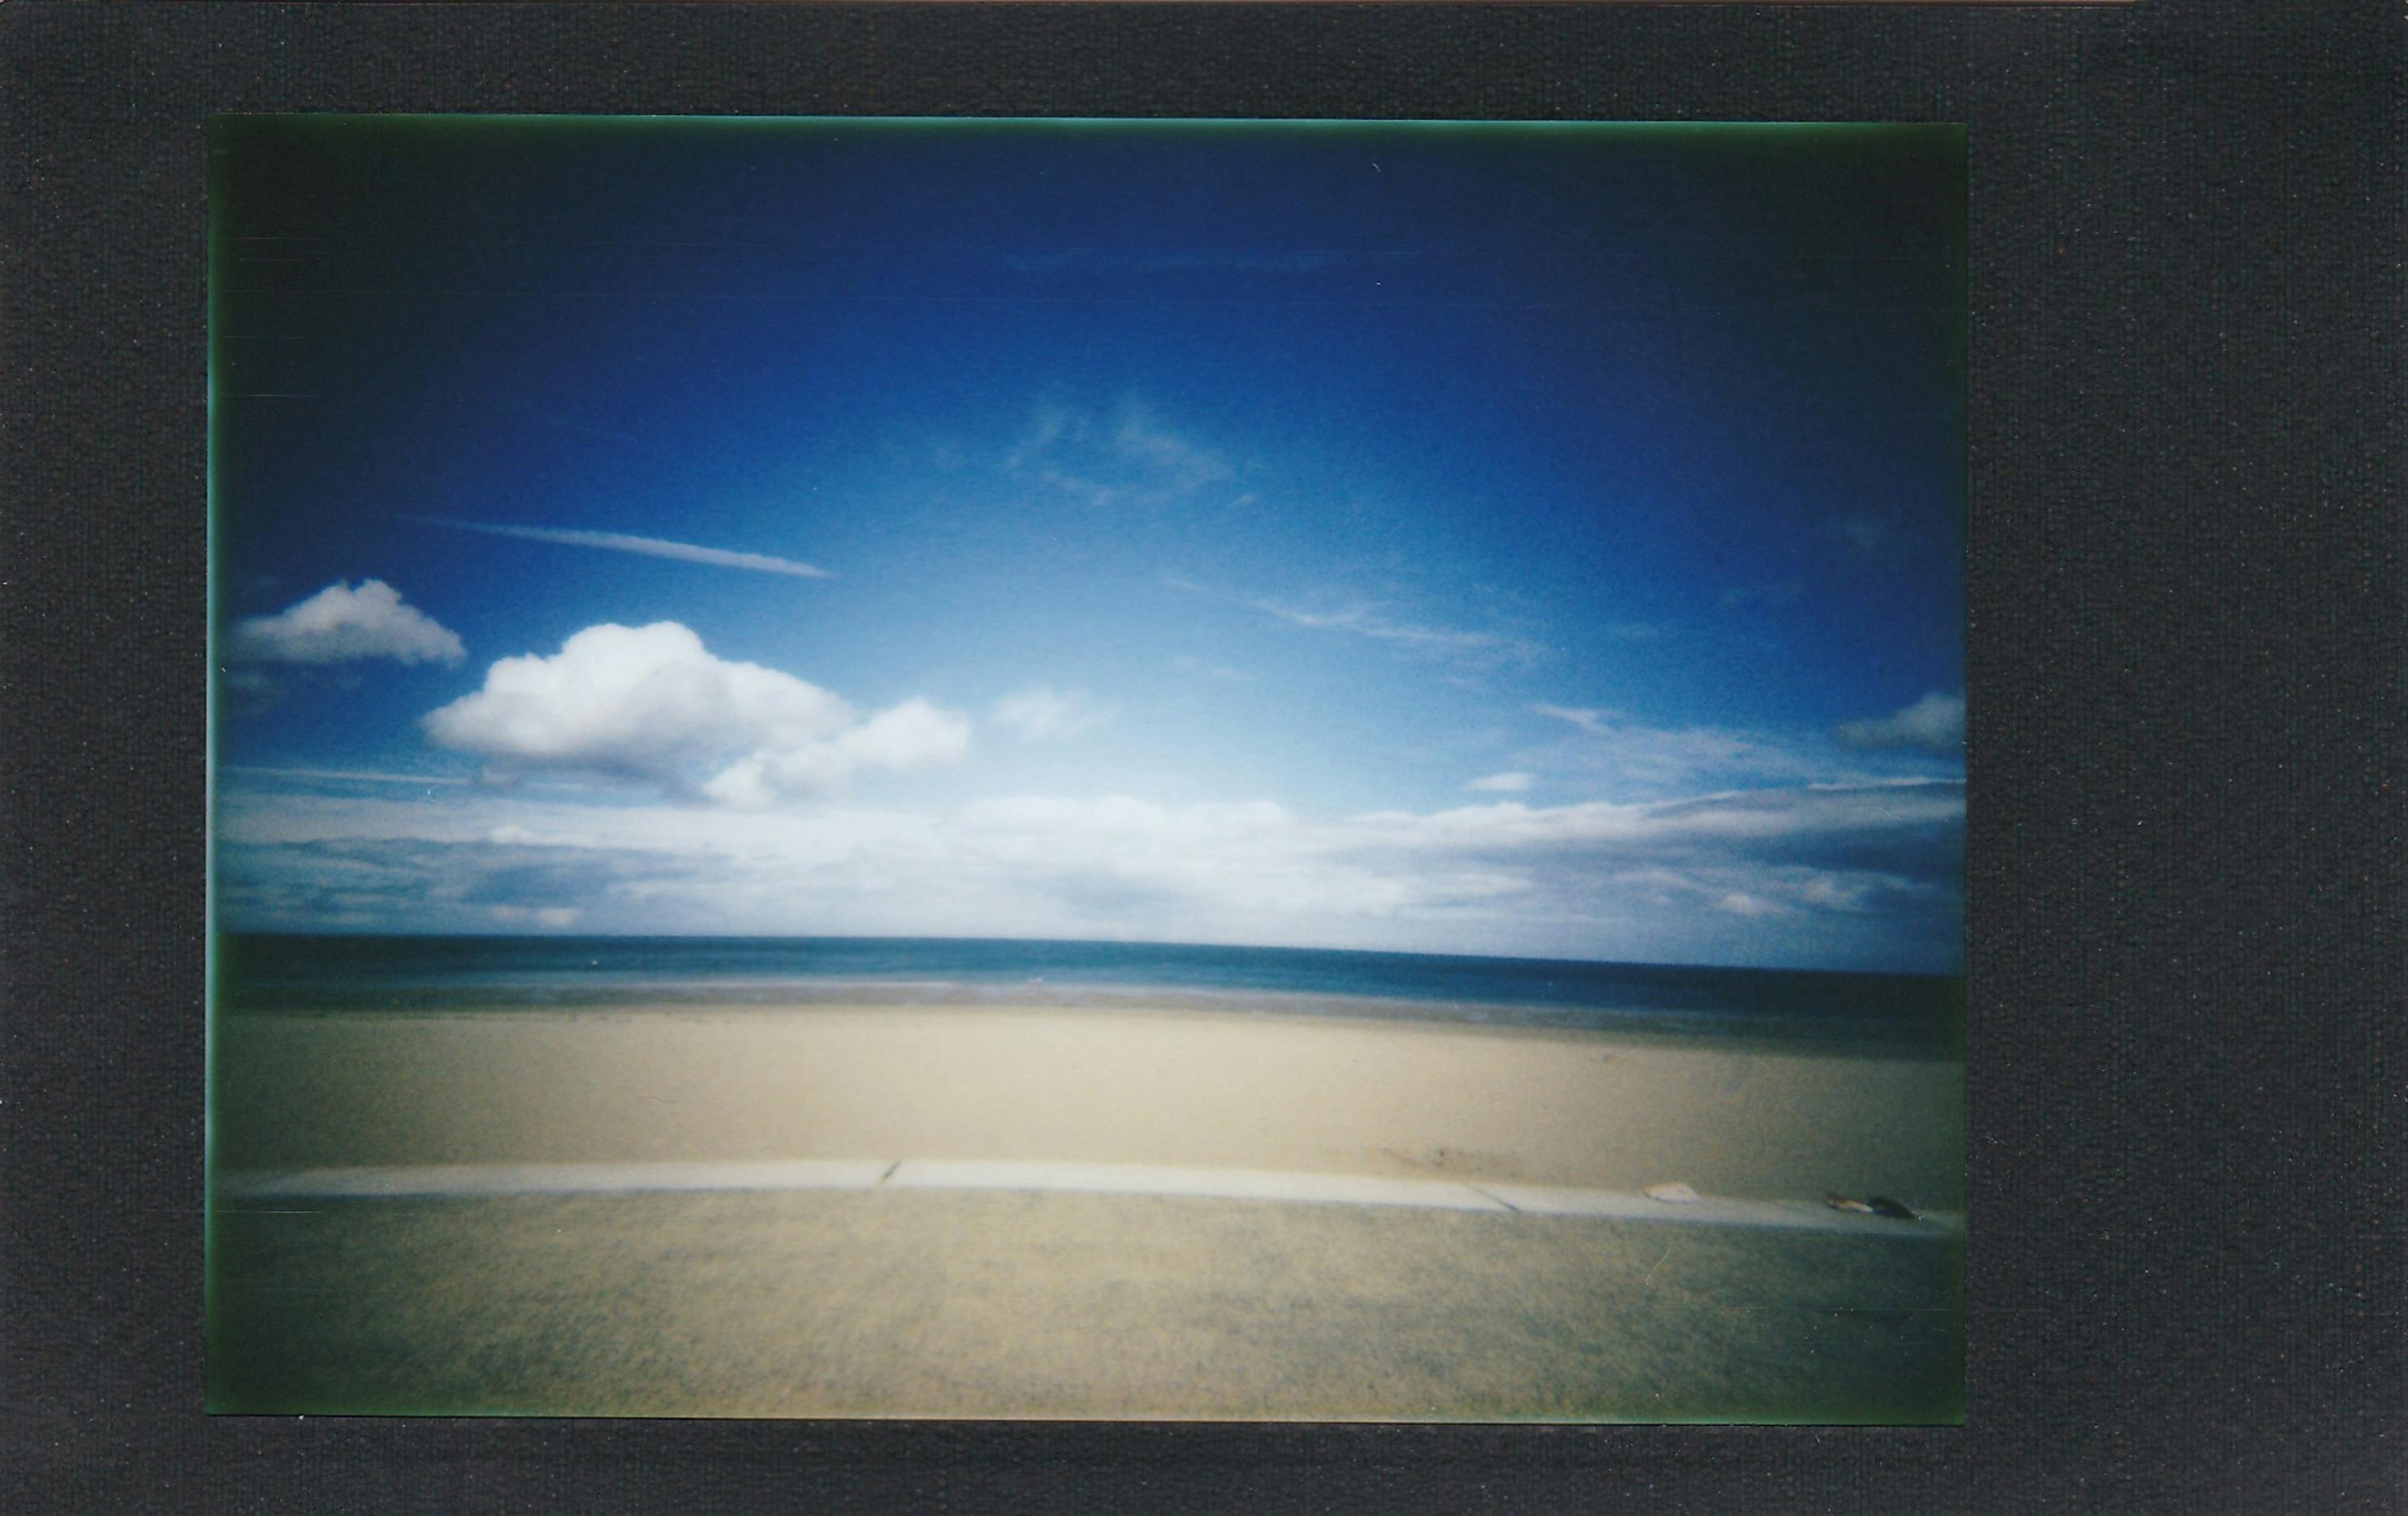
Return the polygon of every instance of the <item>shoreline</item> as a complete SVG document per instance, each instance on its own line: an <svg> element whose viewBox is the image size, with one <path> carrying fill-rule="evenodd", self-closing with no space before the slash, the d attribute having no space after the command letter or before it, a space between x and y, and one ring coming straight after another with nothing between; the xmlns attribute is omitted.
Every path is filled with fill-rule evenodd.
<svg viewBox="0 0 2408 1516"><path fill-rule="evenodd" d="M953 980L766 980L755 983L707 982L684 988L649 983L565 990L419 989L301 994L278 992L251 1004L220 1004L219 1018L340 1019L364 1016L436 1021L478 1017L736 1014L796 1015L825 1011L906 1010L939 1012L1135 1013L1156 1017L1373 1023L1392 1026L1596 1037L1641 1045L1962 1062L1961 1039L1955 1031L1885 1029L1879 1023L1683 1010L1244 990L1031 981L1025 984Z"/></svg>

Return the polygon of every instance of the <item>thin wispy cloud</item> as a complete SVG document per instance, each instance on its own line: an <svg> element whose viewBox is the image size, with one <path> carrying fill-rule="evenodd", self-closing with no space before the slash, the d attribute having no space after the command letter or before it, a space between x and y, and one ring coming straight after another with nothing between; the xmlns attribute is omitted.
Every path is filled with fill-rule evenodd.
<svg viewBox="0 0 2408 1516"><path fill-rule="evenodd" d="M1000 461L1006 473L1029 479L1099 509L1122 507L1158 508L1186 499L1203 487L1234 478L1237 466L1219 450L1182 432L1140 399L1125 399L1108 422L1074 406L1046 405L1036 408L1024 436Z"/></svg>
<svg viewBox="0 0 2408 1516"><path fill-rule="evenodd" d="M221 771L266 779L303 781L331 781L390 784L406 786L465 785L470 781L463 776L402 774L378 771L345 769L329 769L232 764L221 765Z"/></svg>
<svg viewBox="0 0 2408 1516"><path fill-rule="evenodd" d="M1517 793L1528 790L1533 782L1533 776L1515 770L1484 776L1469 782L1465 787L1468 791L1499 793Z"/></svg>
<svg viewBox="0 0 2408 1516"><path fill-rule="evenodd" d="M1840 780L1854 785L1873 778L1832 750L1827 739L1770 729L1706 725L1656 726L1632 719L1627 713L1604 708L1578 708L1539 703L1528 708L1535 714L1573 728L1547 747L1517 755L1526 765L1622 798L1668 797L1676 794Z"/></svg>
<svg viewBox="0 0 2408 1516"><path fill-rule="evenodd" d="M1398 620L1365 603L1336 610L1313 609L1241 591L1226 591L1167 571L1158 579L1166 588L1236 603L1287 623L1311 630L1339 632L1393 644L1429 655L1491 666L1505 663L1531 663L1548 651L1543 646L1522 637L1492 631L1439 626Z"/></svg>
<svg viewBox="0 0 2408 1516"><path fill-rule="evenodd" d="M1132 401L1122 407L1111 439L1113 449L1121 457L1158 471L1180 493L1230 477L1235 469L1218 451L1199 443L1175 430L1145 406Z"/></svg>
<svg viewBox="0 0 2408 1516"><path fill-rule="evenodd" d="M1960 751L1964 741L1965 702L1963 695L1934 692L1926 694L1915 703L1886 717L1840 723L1835 732L1841 743L1858 749L1902 749L1948 755Z"/></svg>
<svg viewBox="0 0 2408 1516"><path fill-rule="evenodd" d="M833 578L831 572L812 565L773 555L710 547L619 533L549 528L428 517L411 518L451 529L503 537L609 551L722 567L805 578Z"/></svg>
<svg viewBox="0 0 2408 1516"><path fill-rule="evenodd" d="M1222 248L1107 248L1082 247L1024 250L1004 254L999 262L1013 272L1036 274L1143 271L1169 273L1215 272L1300 274L1325 269L1364 254L1329 250L1266 250L1258 251Z"/></svg>
<svg viewBox="0 0 2408 1516"><path fill-rule="evenodd" d="M1035 742L1066 740L1101 725L1111 716L1082 691L1057 691L1048 686L1033 686L1014 693L996 702L990 719L1025 741Z"/></svg>
<svg viewBox="0 0 2408 1516"><path fill-rule="evenodd" d="M1249 600L1252 608L1296 625L1316 630L1339 631L1403 646L1419 651L1456 657L1482 657L1502 661L1528 661L1544 651L1527 640L1493 632L1433 626L1396 621L1369 608L1359 607L1334 612L1310 611L1267 599Z"/></svg>
<svg viewBox="0 0 2408 1516"><path fill-rule="evenodd" d="M1569 723L1593 736L1603 736L1607 730L1606 722L1618 713L1605 708L1570 708L1544 703L1535 703L1530 708L1534 713Z"/></svg>
<svg viewBox="0 0 2408 1516"><path fill-rule="evenodd" d="M1251 682L1254 677L1242 669L1180 653L1169 660L1169 666L1181 672L1196 674L1228 682Z"/></svg>
<svg viewBox="0 0 2408 1516"><path fill-rule="evenodd" d="M1725 590L1718 599L1719 608L1726 612L1743 610L1752 607L1770 610L1796 605L1802 594L1802 586L1795 580L1781 583L1739 585Z"/></svg>
<svg viewBox="0 0 2408 1516"><path fill-rule="evenodd" d="M1827 535L1843 545L1847 553L1857 558L1884 556L1918 546L1923 536L1898 510L1885 512L1856 511L1832 516L1826 524Z"/></svg>

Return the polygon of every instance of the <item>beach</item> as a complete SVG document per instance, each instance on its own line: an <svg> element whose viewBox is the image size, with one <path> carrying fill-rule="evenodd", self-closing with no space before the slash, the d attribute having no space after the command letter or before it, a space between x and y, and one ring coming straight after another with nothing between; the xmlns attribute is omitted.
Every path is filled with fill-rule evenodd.
<svg viewBox="0 0 2408 1516"><path fill-rule="evenodd" d="M1961 1065L1941 1058L1648 1041L1603 1035L1409 1021L1122 1008L814 1007L804 1009L675 1007L408 1014L229 1015L218 1023L214 1117L219 1173L362 1166L908 1159L1039 1160L1406 1177L1428 1175L1616 1190L1683 1181L1703 1194L1769 1198L1889 1194L1922 1210L1962 1205Z"/></svg>
<svg viewBox="0 0 2408 1516"><path fill-rule="evenodd" d="M214 1037L210 1402L218 1410L1192 1418L1950 1421L1961 1410L1961 1065L1947 1059L1385 1019L1088 1007L679 1006L220 1016ZM1918 1223L1842 1215L1819 1206L1824 1192L1897 1196L1928 1215ZM1646 1200L1643 1189L1677 1181L1699 1194L1693 1207Z"/></svg>

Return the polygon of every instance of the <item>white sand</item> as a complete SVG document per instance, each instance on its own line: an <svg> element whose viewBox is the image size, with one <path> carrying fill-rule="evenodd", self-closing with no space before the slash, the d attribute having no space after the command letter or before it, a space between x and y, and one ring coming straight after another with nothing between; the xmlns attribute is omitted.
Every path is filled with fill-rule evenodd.
<svg viewBox="0 0 2408 1516"><path fill-rule="evenodd" d="M1962 1206L1962 1065L1945 1061L1630 1042L1607 1036L1412 1023L1122 1009L823 1008L221 1016L215 1030L212 1119L219 1173L430 1166L1023 1162L1478 1182L1624 1194L1675 1180L1714 1197L1811 1201L1828 1191L1892 1194L1923 1210Z"/></svg>

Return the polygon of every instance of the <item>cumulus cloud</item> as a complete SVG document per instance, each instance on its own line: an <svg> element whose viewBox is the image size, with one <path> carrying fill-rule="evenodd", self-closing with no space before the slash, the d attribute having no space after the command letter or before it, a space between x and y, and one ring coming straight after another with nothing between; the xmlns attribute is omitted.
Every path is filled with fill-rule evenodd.
<svg viewBox="0 0 2408 1516"><path fill-rule="evenodd" d="M1469 782L1464 788L1477 792L1520 792L1529 789L1533 781L1530 774L1515 771L1508 771L1486 776Z"/></svg>
<svg viewBox="0 0 2408 1516"><path fill-rule="evenodd" d="M1096 708L1082 691L1058 692L1047 686L1034 686L1003 697L995 707L990 719L1027 741L1065 740L1096 727L1107 719L1107 713Z"/></svg>
<svg viewBox="0 0 2408 1516"><path fill-rule="evenodd" d="M971 731L968 720L944 710L916 696L881 712L838 737L836 747L856 765L902 771L958 763L967 753Z"/></svg>
<svg viewBox="0 0 2408 1516"><path fill-rule="evenodd" d="M380 579L366 579L356 589L341 579L278 614L243 619L231 628L228 655L241 661L307 665L322 665L387 658L406 664L435 663L457 665L466 655L460 637L403 600L399 591Z"/></svg>
<svg viewBox="0 0 2408 1516"><path fill-rule="evenodd" d="M1961 750L1964 739L1965 706L1964 696L1934 692L1886 718L1841 723L1835 734L1841 742L1857 749L1904 749L1952 755Z"/></svg>
<svg viewBox="0 0 2408 1516"><path fill-rule="evenodd" d="M440 746L482 756L500 777L529 771L567 771L653 782L735 806L755 808L840 789L858 768L901 770L958 761L968 750L969 722L915 698L864 720L838 695L781 671L713 656L694 631L673 622L636 628L605 623L576 633L556 654L506 658L490 666L482 688L425 716L423 729Z"/></svg>

